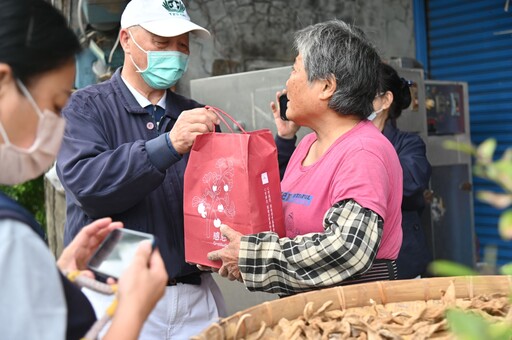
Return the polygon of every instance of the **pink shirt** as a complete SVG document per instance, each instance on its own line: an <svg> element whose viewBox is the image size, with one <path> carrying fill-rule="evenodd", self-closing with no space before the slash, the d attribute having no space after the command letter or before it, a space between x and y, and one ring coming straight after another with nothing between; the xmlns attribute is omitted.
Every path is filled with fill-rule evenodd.
<svg viewBox="0 0 512 340"><path fill-rule="evenodd" d="M291 238L296 236L314 232L323 232L323 218L328 209L336 203L345 199L353 199L362 206L372 210L381 216L384 221L383 235L376 259L396 259L402 242L401 213L402 189L402 171L396 151L384 135L369 121L365 120L339 138L316 163L303 167L302 162L316 138L314 133L305 136L298 146L291 158L281 185L283 206L287 236Z"/></svg>

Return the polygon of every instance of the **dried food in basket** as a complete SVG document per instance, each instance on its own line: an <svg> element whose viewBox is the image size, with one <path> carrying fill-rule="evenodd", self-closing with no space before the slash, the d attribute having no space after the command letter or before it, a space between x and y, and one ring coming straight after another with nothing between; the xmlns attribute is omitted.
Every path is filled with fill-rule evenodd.
<svg viewBox="0 0 512 340"><path fill-rule="evenodd" d="M248 340L263 339L394 339L449 339L454 337L448 330L445 313L448 308L458 308L471 311L480 315L491 322L506 322L510 324L512 320L509 297L505 294L480 295L470 299L455 299L455 287L451 284L441 300L417 301L394 303L383 305L375 303L371 306L352 308L345 310L327 310L333 302L329 301L315 311L313 306L313 302L309 302L304 309L304 315L294 320L281 319L278 324L273 327L267 327L263 321L259 331L243 337Z"/></svg>
<svg viewBox="0 0 512 340"><path fill-rule="evenodd" d="M358 287L344 288L307 293L294 299L288 300L286 304L294 303L294 307L287 312L283 312L284 300L265 303L243 312L238 313L218 324L214 324L194 339L375 339L453 339L453 335L449 333L445 313L447 309L458 308L471 311L494 323L505 323L512 324L512 314L508 292L512 281L510 277L489 277L483 280L458 278L453 281L444 278L419 280L405 280L409 282L363 284ZM410 296L405 287L411 287L417 299L401 300L398 292ZM370 303L362 304L361 298L370 295L380 303L370 298ZM422 289L428 298L420 300L418 291ZM331 302L336 296L341 297L342 304ZM293 313L297 308L303 309L302 313ZM439 287L436 294L435 286ZM276 304L281 308L275 309Z"/></svg>

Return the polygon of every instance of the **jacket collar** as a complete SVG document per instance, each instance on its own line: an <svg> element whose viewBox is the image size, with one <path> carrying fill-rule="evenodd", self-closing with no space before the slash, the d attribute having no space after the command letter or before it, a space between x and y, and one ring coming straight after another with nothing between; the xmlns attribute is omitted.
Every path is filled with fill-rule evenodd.
<svg viewBox="0 0 512 340"><path fill-rule="evenodd" d="M391 141L392 139L393 141L398 132L398 128L394 127L390 119L386 123L384 128L382 132L387 139Z"/></svg>

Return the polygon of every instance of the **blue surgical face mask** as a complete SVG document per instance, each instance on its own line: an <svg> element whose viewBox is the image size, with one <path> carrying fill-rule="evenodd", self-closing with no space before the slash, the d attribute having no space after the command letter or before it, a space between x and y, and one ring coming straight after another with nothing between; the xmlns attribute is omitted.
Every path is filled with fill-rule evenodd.
<svg viewBox="0 0 512 340"><path fill-rule="evenodd" d="M145 70L141 70L135 63L130 55L132 62L144 80L151 88L160 90L167 89L176 84L188 67L189 55L176 51L146 51L136 42L131 33L128 31L131 38L137 47L147 54L147 66Z"/></svg>

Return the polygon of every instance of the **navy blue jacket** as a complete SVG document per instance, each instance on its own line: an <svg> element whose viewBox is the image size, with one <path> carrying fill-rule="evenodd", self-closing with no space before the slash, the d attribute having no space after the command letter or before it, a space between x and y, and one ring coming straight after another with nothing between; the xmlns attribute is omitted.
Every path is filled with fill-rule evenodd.
<svg viewBox="0 0 512 340"><path fill-rule="evenodd" d="M388 121L383 131L383 133L390 141L397 152L403 171L402 227L403 229L403 240L397 260L398 279L402 279L413 278L419 275L425 275L425 271L428 263L432 261L432 253L427 243L420 216L425 207L424 192L428 187L431 174L431 166L426 156L426 147L421 137L415 134L401 131L396 128Z"/></svg>
<svg viewBox="0 0 512 340"><path fill-rule="evenodd" d="M164 132L169 131L182 111L203 106L196 102L167 90L165 115L161 121L158 132L152 116L140 106L122 80L119 68L111 79L99 84L89 86L74 93L62 113L67 121L63 143L57 161L57 172L66 191L67 213L64 243L69 243L82 227L96 219L103 217L112 217L114 221L123 221L125 228L152 233L157 237L158 246L171 279L199 272L196 266L185 263L184 254L183 209L183 178L188 155L182 157L169 145Z"/></svg>

